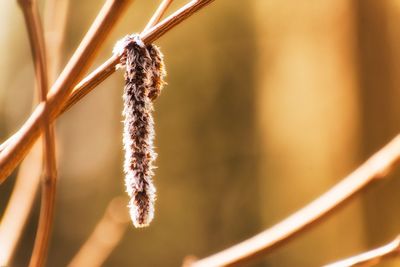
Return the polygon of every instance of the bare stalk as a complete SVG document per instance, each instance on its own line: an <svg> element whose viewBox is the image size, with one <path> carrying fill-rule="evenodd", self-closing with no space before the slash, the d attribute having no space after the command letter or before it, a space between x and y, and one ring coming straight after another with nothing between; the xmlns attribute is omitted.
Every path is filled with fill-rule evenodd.
<svg viewBox="0 0 400 267"><path fill-rule="evenodd" d="M33 148L21 165L19 169L15 184L10 198L4 213L1 219L0 228L0 266L9 266L16 249L19 240L22 234L31 210L40 181L41 171L42 147L40 143L37 141Z"/></svg>
<svg viewBox="0 0 400 267"><path fill-rule="evenodd" d="M49 80L51 83L55 81L59 73L61 64L62 56L62 50L65 37L65 32L68 12L69 0L47 0L45 7L45 35L48 59L47 61L48 65Z"/></svg>
<svg viewBox="0 0 400 267"><path fill-rule="evenodd" d="M11 137L6 141L7 145L1 145L0 150L2 150L0 154L0 182L1 184L24 157L40 134L42 126L40 122L45 113L49 113L51 121L55 119L67 105L73 104L68 99L73 90L71 82L63 82L67 76L72 78L79 77L82 71L80 66L80 72L70 67L71 63L69 63L53 87L48 96L48 103L40 103L32 113L31 115L21 128ZM171 29L203 7L215 0L193 0L173 14L147 31L141 34L142 39L146 44L151 43L163 35ZM98 84L115 71L115 67L119 60L119 56L114 55L109 59L89 76L98 79L94 81L90 80L85 80L86 84ZM74 93L80 95L74 101L81 99L88 92L83 92L87 87L81 87ZM69 96L64 96L67 90ZM72 61L77 61L74 56ZM64 72L68 71L69 75ZM65 98L65 102L61 103ZM121 0L117 3L123 2Z"/></svg>
<svg viewBox="0 0 400 267"><path fill-rule="evenodd" d="M44 36L39 14L38 12L36 0L18 0L24 15L31 47L35 71L35 77L38 85L40 101L46 102L48 87L47 67L46 60L46 52L44 40ZM45 177L51 178L56 176L55 148L54 139L54 130L49 121L48 116L44 116L43 124L45 124L44 129L45 134L44 143L44 155Z"/></svg>
<svg viewBox="0 0 400 267"><path fill-rule="evenodd" d="M6 140L0 145L0 154L4 149L4 148L8 146L8 145L11 141L11 140L14 136L14 135L10 137Z"/></svg>
<svg viewBox="0 0 400 267"><path fill-rule="evenodd" d="M163 15L164 15L166 11L173 1L174 0L163 0L151 18L145 27L143 31L147 31L158 23Z"/></svg>
<svg viewBox="0 0 400 267"><path fill-rule="evenodd" d="M395 240L383 246L350 258L326 265L323 267L343 267L364 266L372 266L377 264L384 259L398 255L400 255L400 236L397 236Z"/></svg>
<svg viewBox="0 0 400 267"><path fill-rule="evenodd" d="M253 237L220 252L200 260L185 264L192 267L233 266L250 260L258 256L263 255L271 251L271 249L286 242L292 237L303 232L308 227L324 218L331 212L357 193L366 187L370 183L376 179L381 178L388 174L400 161L400 135L397 135L392 141L380 150L349 175L323 195L276 225L260 233Z"/></svg>
<svg viewBox="0 0 400 267"><path fill-rule="evenodd" d="M130 219L126 210L126 199L123 197L115 197L109 204L103 216L96 226L92 233L74 257L68 266L71 267L84 267L88 266L95 267L100 267L118 244L123 237L128 225Z"/></svg>
<svg viewBox="0 0 400 267"><path fill-rule="evenodd" d="M57 173L55 149L54 129L53 125L49 122L49 117L46 113L41 122L45 125L44 128L42 185L42 196L39 222L33 251L30 266L43 266L46 258L52 226L56 188L56 181ZM46 60L46 52L43 29L39 14L36 0L18 0L19 4L23 12L28 32L34 65L36 82L39 90L40 101L46 102L48 89L47 65Z"/></svg>
<svg viewBox="0 0 400 267"><path fill-rule="evenodd" d="M141 38L146 45L153 42L162 36L167 32L195 13L202 8L214 1L215 0L192 0L187 4L153 27L141 33Z"/></svg>
<svg viewBox="0 0 400 267"><path fill-rule="evenodd" d="M42 186L41 203L39 219L38 227L37 231L33 250L29 265L31 267L44 266L47 256L48 249L51 235L54 213L56 190L56 177L47 176L43 178L46 180L42 182Z"/></svg>
<svg viewBox="0 0 400 267"><path fill-rule="evenodd" d="M8 266L13 256L19 240L21 236L33 204L40 180L41 170L42 147L36 143L31 152L23 162L20 167L12 193L0 223L0 266ZM64 0L59 0L55 1L46 1L46 26L47 52L49 56L47 62L50 81L53 80L58 72L60 63L62 41L64 37L68 1ZM50 28L50 34L47 32Z"/></svg>

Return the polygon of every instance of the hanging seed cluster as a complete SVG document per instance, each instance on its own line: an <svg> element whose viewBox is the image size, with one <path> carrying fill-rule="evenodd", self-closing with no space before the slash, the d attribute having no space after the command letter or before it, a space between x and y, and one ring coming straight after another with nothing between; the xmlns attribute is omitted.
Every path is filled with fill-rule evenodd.
<svg viewBox="0 0 400 267"><path fill-rule="evenodd" d="M152 220L154 216L154 204L156 196L156 190L153 183L154 167L154 162L157 156L154 150L153 142L154 138L153 102L159 95L164 85L165 70L164 69L163 56L157 47L153 44L145 46L137 35L126 36L118 45L118 49L122 56L121 61L121 66L125 67L125 84L123 97L124 103L124 111L123 109L124 123L123 142L125 153L124 171L125 173L125 183L127 192L130 197L129 207L132 220L135 227L143 227L148 225Z"/></svg>

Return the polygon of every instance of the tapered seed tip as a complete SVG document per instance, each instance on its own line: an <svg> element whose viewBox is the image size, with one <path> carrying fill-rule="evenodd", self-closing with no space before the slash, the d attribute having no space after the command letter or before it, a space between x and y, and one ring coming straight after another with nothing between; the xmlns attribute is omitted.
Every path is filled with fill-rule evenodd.
<svg viewBox="0 0 400 267"><path fill-rule="evenodd" d="M150 224L154 217L154 203L151 201L147 202L145 206L139 207L137 202L135 202L133 198L131 200L128 207L129 207L130 215L133 225L137 228L141 228L146 227Z"/></svg>

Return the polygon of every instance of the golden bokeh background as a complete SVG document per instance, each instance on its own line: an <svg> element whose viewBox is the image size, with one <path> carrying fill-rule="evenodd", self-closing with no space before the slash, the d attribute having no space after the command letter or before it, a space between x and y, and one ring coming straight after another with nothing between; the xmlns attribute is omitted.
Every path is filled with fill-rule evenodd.
<svg viewBox="0 0 400 267"><path fill-rule="evenodd" d="M327 190L392 138L400 129L400 1L346 0L325 1L253 0L239 1L217 0L155 42L164 51L168 74L167 86L155 104L156 142L158 155L155 182L158 192L155 219L147 229L137 229L129 225L121 241L106 261L104 266L179 266L187 255L204 257L241 241L267 228L300 208ZM104 213L109 202L116 196L124 195L122 136L122 104L123 74L119 70L57 121L57 142L59 177L55 219L47 266L66 266L89 236ZM400 173L398 169L386 178L375 183L321 223L248 266L319 266L369 249L392 240L400 232ZM0 139L4 140L20 127L31 111L34 88L33 66L23 17L16 1L0 1ZM65 65L103 4L101 0L82 1L70 0L60 66ZM135 0L107 41L93 67L97 67L110 56L114 43L126 34L141 31L160 1ZM36 230L39 208L38 195L33 210L11 266L27 266ZM0 212L4 211L15 181L16 172L0 188ZM379 266L400 266L399 258L386 261ZM169 8L169 14L187 2L178 0ZM46 13L45 1L40 1L42 14ZM114 237L103 236L106 241Z"/></svg>

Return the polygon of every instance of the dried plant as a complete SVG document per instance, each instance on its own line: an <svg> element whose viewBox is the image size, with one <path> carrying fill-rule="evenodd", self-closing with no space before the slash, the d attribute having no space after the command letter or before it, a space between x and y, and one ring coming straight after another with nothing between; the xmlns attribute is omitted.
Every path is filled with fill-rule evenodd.
<svg viewBox="0 0 400 267"><path fill-rule="evenodd" d="M394 240L387 244L383 246L350 258L326 265L323 267L343 267L364 266L372 266L377 264L386 258L396 256L400 254L400 236L397 236Z"/></svg>
<svg viewBox="0 0 400 267"><path fill-rule="evenodd" d="M131 205L134 224L140 227L148 224L153 216L155 189L152 183L152 163L156 156L153 150L153 136L152 101L157 98L164 83L162 79L165 74L161 54L152 43L167 32L213 0L193 0L170 16L158 23L172 1L164 0L146 26L144 31L134 40L130 36L125 42L121 53L116 53L98 68L79 82L85 73L116 22L131 1L127 0L107 0L93 24L65 68L58 77L48 93L48 74L46 64L46 51L43 32L35 0L19 0L25 18L30 39L37 83L41 98L40 102L22 127L13 135L0 145L0 182L4 181L23 159L43 132L44 140L44 157L42 203L37 235L30 266L43 266L46 258L54 208L55 185L57 176L54 137L52 126L57 117L70 108L114 72L121 61L126 65L125 108L125 128L124 139L126 154L125 170L127 177L127 191L132 198ZM185 263L186 266L227 266L236 265L267 253L321 220L373 181L386 175L400 162L400 136L398 136L342 181L316 200L276 225L252 238L216 254L200 260L193 259ZM333 266L351 266L368 261L370 263L390 255L398 255L398 238L386 246L344 261L351 264ZM18 235L7 235L7 249L1 251L1 256L7 264L13 252ZM105 258L119 241L125 228L126 222L122 222L117 228L119 239L106 249ZM2 220L0 230L21 231L22 225L15 228L9 227L10 220ZM95 233L109 222L110 207L96 229ZM92 248L90 244L97 242L95 238L91 238L78 255L83 255ZM24 221L31 204L30 200L18 219ZM31 193L36 189L33 185Z"/></svg>
<svg viewBox="0 0 400 267"><path fill-rule="evenodd" d="M106 209L103 216L96 225L92 233L76 254L68 265L68 267L85 267L89 266L93 267L102 266L104 262L115 247L123 237L127 229L128 229L129 217L126 211L126 199L123 197L116 197L111 200ZM111 237L113 238L106 239L103 237Z"/></svg>
<svg viewBox="0 0 400 267"><path fill-rule="evenodd" d="M41 173L42 147L37 143L31 151L27 158L24 160L19 169L15 185L0 224L0 242L1 246L0 259L0 265L8 266L12 256L17 246L18 241L22 233L34 201L34 197L37 191ZM59 71L61 50L64 37L64 33L66 22L66 17L68 9L68 1L63 0L59 1L49 1L46 7L46 12L45 16L46 20L45 26L46 48L48 56L48 64L49 80L53 81Z"/></svg>
<svg viewBox="0 0 400 267"><path fill-rule="evenodd" d="M272 227L247 240L235 245L230 248L200 260L191 262L188 266L193 266L197 267L204 266L231 266L251 260L258 256L267 254L274 248L288 241L293 237L303 232L320 221L357 193L366 188L367 185L376 180L386 176L396 166L400 163L400 134L353 172L332 188L327 192L306 206Z"/></svg>
<svg viewBox="0 0 400 267"><path fill-rule="evenodd" d="M54 127L49 121L49 115L45 114L43 121L44 127L43 150L42 190L41 193L41 204L39 222L32 257L30 262L30 266L43 266L47 253L54 211L54 206L56 190L57 168L56 163ZM46 53L44 35L36 1L26 0L18 0L24 15L29 37L35 69L35 76L37 83L37 87L39 91L40 100L46 102L48 89L48 79Z"/></svg>

